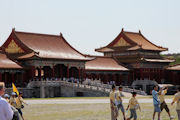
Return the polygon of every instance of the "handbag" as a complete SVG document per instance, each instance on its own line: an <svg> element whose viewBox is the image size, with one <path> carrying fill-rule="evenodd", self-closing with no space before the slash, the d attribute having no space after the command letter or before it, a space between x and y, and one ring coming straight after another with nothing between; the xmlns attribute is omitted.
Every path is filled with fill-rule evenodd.
<svg viewBox="0 0 180 120"><path fill-rule="evenodd" d="M21 105L22 110L24 107L24 105Z"/></svg>
<svg viewBox="0 0 180 120"><path fill-rule="evenodd" d="M139 109L139 104L136 104L134 108L135 110Z"/></svg>

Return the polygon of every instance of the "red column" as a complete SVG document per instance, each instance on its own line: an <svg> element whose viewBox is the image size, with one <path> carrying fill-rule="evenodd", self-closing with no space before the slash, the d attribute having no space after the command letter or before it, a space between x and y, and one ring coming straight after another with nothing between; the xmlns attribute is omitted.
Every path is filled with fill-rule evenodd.
<svg viewBox="0 0 180 120"><path fill-rule="evenodd" d="M34 78L35 76L35 66L32 66L31 70L32 74L31 72L31 77Z"/></svg>
<svg viewBox="0 0 180 120"><path fill-rule="evenodd" d="M173 84L175 84L175 75L173 71L171 72L172 80Z"/></svg>
<svg viewBox="0 0 180 120"><path fill-rule="evenodd" d="M97 78L99 81L100 78L100 74L97 74Z"/></svg>
<svg viewBox="0 0 180 120"><path fill-rule="evenodd" d="M69 78L69 65L67 65L67 78Z"/></svg>
<svg viewBox="0 0 180 120"><path fill-rule="evenodd" d="M24 73L22 72L20 76L21 76L21 81L22 79L23 83L25 82L29 82L29 78L27 81L26 77L27 79L25 71Z"/></svg>
<svg viewBox="0 0 180 120"><path fill-rule="evenodd" d="M42 69L40 65L39 77L39 81L41 81L41 71Z"/></svg>
<svg viewBox="0 0 180 120"><path fill-rule="evenodd" d="M55 66L53 66L52 69L52 77L55 77L55 71L54 73Z"/></svg>
<svg viewBox="0 0 180 120"><path fill-rule="evenodd" d="M107 79L105 74L103 74L104 81L105 85L107 83Z"/></svg>
<svg viewBox="0 0 180 120"><path fill-rule="evenodd" d="M73 67L69 73L69 77L70 76L75 78L74 71Z"/></svg>
<svg viewBox="0 0 180 120"><path fill-rule="evenodd" d="M98 78L98 74L97 73L93 74L95 75L95 80L99 79Z"/></svg>
<svg viewBox="0 0 180 120"><path fill-rule="evenodd" d="M60 77L63 78L62 70L62 66L60 64Z"/></svg>
<svg viewBox="0 0 180 120"><path fill-rule="evenodd" d="M87 75L85 69L83 69L83 80L86 79Z"/></svg>
<svg viewBox="0 0 180 120"><path fill-rule="evenodd" d="M122 83L122 75L120 73L119 78L119 82L121 86Z"/></svg>
<svg viewBox="0 0 180 120"><path fill-rule="evenodd" d="M90 72L89 75L89 79L92 79L92 76Z"/></svg>
<svg viewBox="0 0 180 120"><path fill-rule="evenodd" d="M131 81L130 80L130 73L128 73L128 83L132 82ZM134 71L133 73L133 78L134 76ZM133 80L132 81L134 81L134 77Z"/></svg>
<svg viewBox="0 0 180 120"><path fill-rule="evenodd" d="M81 77L81 69L79 67L78 72L78 76L80 80Z"/></svg>
<svg viewBox="0 0 180 120"><path fill-rule="evenodd" d="M144 80L144 69L142 67L141 72L142 80Z"/></svg>
<svg viewBox="0 0 180 120"><path fill-rule="evenodd" d="M161 79L165 79L164 72L164 70L161 70Z"/></svg>
<svg viewBox="0 0 180 120"><path fill-rule="evenodd" d="M2 73L0 71L0 82L2 82Z"/></svg>
<svg viewBox="0 0 180 120"><path fill-rule="evenodd" d="M144 79L142 77L142 68L140 68L140 80Z"/></svg>
<svg viewBox="0 0 180 120"><path fill-rule="evenodd" d="M116 85L117 83L116 82L116 78L115 74L111 74L113 75L113 82L114 80Z"/></svg>
<svg viewBox="0 0 180 120"><path fill-rule="evenodd" d="M158 70L158 78L161 84L161 76L160 67Z"/></svg>
<svg viewBox="0 0 180 120"><path fill-rule="evenodd" d="M5 84L7 84L7 73L4 72L5 79L4 80Z"/></svg>
<svg viewBox="0 0 180 120"><path fill-rule="evenodd" d="M82 80L84 80L85 76L85 72L83 67L82 72Z"/></svg>
<svg viewBox="0 0 180 120"><path fill-rule="evenodd" d="M15 83L14 74L13 72L11 75L12 79L12 83Z"/></svg>
<svg viewBox="0 0 180 120"><path fill-rule="evenodd" d="M150 67L148 70L149 78L149 80L151 80L151 76Z"/></svg>
<svg viewBox="0 0 180 120"><path fill-rule="evenodd" d="M135 79L134 74L134 70L132 71L133 77L133 82ZM128 80L129 78L129 76L130 72L128 75Z"/></svg>
<svg viewBox="0 0 180 120"><path fill-rule="evenodd" d="M108 78L108 74L105 74L106 82L106 83L109 82Z"/></svg>

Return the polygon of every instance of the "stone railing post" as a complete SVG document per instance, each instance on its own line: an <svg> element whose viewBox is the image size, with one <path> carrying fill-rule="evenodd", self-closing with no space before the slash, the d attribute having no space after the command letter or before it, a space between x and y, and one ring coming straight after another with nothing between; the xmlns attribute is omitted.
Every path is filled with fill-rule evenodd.
<svg viewBox="0 0 180 120"><path fill-rule="evenodd" d="M40 98L45 98L45 86L41 80L40 93Z"/></svg>

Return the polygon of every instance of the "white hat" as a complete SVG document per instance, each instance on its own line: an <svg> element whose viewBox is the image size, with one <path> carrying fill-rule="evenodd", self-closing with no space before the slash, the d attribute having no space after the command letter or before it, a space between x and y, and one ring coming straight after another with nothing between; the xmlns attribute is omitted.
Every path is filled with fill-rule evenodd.
<svg viewBox="0 0 180 120"><path fill-rule="evenodd" d="M7 94L4 95L5 98L9 98L10 96Z"/></svg>
<svg viewBox="0 0 180 120"><path fill-rule="evenodd" d="M16 95L15 91L14 93L13 91L11 95Z"/></svg>

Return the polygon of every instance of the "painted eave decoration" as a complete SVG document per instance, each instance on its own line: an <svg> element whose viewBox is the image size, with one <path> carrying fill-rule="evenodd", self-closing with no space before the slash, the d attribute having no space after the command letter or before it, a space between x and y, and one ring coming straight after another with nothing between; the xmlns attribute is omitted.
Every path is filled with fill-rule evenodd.
<svg viewBox="0 0 180 120"><path fill-rule="evenodd" d="M16 44L16 42L12 39L8 45L6 49L5 47L5 52L10 53L24 53L24 50Z"/></svg>
<svg viewBox="0 0 180 120"><path fill-rule="evenodd" d="M122 46L127 47L125 46L129 46L131 45L127 42L121 37L113 46L114 47L124 47Z"/></svg>

